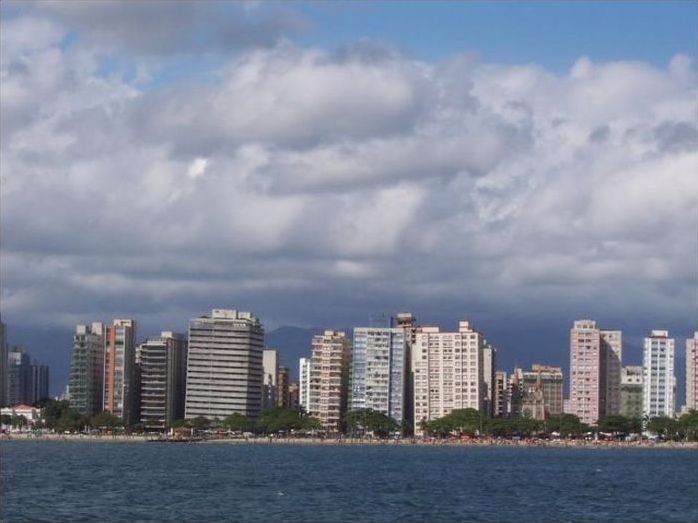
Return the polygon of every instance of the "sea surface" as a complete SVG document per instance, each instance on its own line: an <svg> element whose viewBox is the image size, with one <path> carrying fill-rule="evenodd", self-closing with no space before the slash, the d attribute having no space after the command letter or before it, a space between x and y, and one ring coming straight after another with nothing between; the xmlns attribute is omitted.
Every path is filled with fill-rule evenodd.
<svg viewBox="0 0 698 523"><path fill-rule="evenodd" d="M0 441L2 522L332 522L608 522L698 522L698 452L694 450L430 447L420 446L368 446L132 443Z"/></svg>

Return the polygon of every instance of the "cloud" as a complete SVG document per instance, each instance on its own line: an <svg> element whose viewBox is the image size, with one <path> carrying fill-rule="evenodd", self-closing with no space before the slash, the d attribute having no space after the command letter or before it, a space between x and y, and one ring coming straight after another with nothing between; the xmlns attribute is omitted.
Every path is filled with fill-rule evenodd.
<svg viewBox="0 0 698 523"><path fill-rule="evenodd" d="M266 10L234 4L184 4L148 34L144 11L160 3L139 3L123 11L107 4L46 3L3 22L1 125L3 314L16 322L63 322L130 313L151 322L178 321L218 305L250 308L271 323L347 325L365 318L368 311L411 308L460 315L466 312L553 315L570 310L651 318L657 308L687 324L692 318L695 281L697 185L695 66L685 57L677 57L665 68L624 61L597 63L583 57L562 74L534 65L508 66L479 63L466 54L436 63L417 60L384 45L366 41L332 52L284 42L284 16L265 26ZM118 61L126 53L149 54L157 76L159 61L171 63L173 53L220 51L234 47L206 77L145 85L125 69L104 67L105 56ZM244 28L272 28L230 44L220 23L202 45L194 38L200 28L209 27L212 8L242 19ZM184 32L181 45L172 41L178 27ZM25 37L29 26L37 37Z"/></svg>
<svg viewBox="0 0 698 523"><path fill-rule="evenodd" d="M74 31L79 41L110 51L123 51L137 55L154 56L177 54L198 54L206 52L234 52L251 47L272 46L281 38L294 35L308 27L305 19L296 12L281 7L214 1L201 2L192 0L160 0L153 2L121 2L117 0L102 0L98 3L86 0L65 1L40 1L33 5L36 11L57 20Z"/></svg>

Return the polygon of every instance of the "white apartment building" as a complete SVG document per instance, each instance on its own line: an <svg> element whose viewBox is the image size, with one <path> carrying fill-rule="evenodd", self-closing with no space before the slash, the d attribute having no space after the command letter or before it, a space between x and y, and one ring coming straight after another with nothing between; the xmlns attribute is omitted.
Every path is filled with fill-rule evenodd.
<svg viewBox="0 0 698 523"><path fill-rule="evenodd" d="M310 380L311 358L299 358L299 404L307 413L310 405Z"/></svg>
<svg viewBox="0 0 698 523"><path fill-rule="evenodd" d="M422 327L417 330L411 354L413 377L414 405L414 435L422 435L421 422L441 418L456 409L472 408L483 412L483 391L484 385L482 361L483 357L484 339L482 335L473 329L468 321L460 321L458 332L441 332L438 327Z"/></svg>
<svg viewBox="0 0 698 523"><path fill-rule="evenodd" d="M190 319L189 326L185 418L189 419L201 416L211 419L217 418L222 419L234 413L255 417L259 415L262 403L263 362L264 331L261 322L249 312L223 309L214 309L211 315Z"/></svg>
<svg viewBox="0 0 698 523"><path fill-rule="evenodd" d="M650 336L644 339L643 366L643 415L652 417L661 416L673 416L675 412L675 376L674 371L675 343L674 339L669 337L668 330L652 330Z"/></svg>
<svg viewBox="0 0 698 523"><path fill-rule="evenodd" d="M351 377L350 410L371 409L378 411L394 419L399 425L405 416L406 382L409 373L407 366L410 333L400 327L356 327L353 333L352 368Z"/></svg>

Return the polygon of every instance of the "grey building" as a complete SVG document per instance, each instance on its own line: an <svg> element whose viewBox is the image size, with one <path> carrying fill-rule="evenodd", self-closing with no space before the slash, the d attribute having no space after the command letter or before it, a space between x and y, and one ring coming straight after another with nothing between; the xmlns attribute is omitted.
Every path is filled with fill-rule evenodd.
<svg viewBox="0 0 698 523"><path fill-rule="evenodd" d="M6 397L7 395L7 341L6 337L7 333L5 324L0 320L0 407L7 405Z"/></svg>
<svg viewBox="0 0 698 523"><path fill-rule="evenodd" d="M184 418L184 409L187 355L187 342L184 335L167 331L158 336L149 338L136 348L136 363L139 368L140 394L140 421L146 430L163 430L172 426L173 422Z"/></svg>
<svg viewBox="0 0 698 523"><path fill-rule="evenodd" d="M260 321L249 312L221 309L214 309L210 317L204 316L190 320L189 329L185 417L189 419L201 416L211 419L217 418L221 419L235 413L257 418L261 410L262 402L264 330Z"/></svg>
<svg viewBox="0 0 698 523"><path fill-rule="evenodd" d="M39 364L38 362L34 361L29 369L29 380L28 403L33 405L38 403L40 401L49 398L49 370L48 366Z"/></svg>
<svg viewBox="0 0 698 523"><path fill-rule="evenodd" d="M7 360L7 381L6 402L11 406L30 403L31 395L31 380L30 359L25 348L16 346L9 349Z"/></svg>
<svg viewBox="0 0 698 523"><path fill-rule="evenodd" d="M643 366L624 366L621 372L620 399L620 415L628 417L637 418L642 417L643 409Z"/></svg>
<svg viewBox="0 0 698 523"><path fill-rule="evenodd" d="M105 330L103 324L98 321L89 325L77 325L73 338L73 347L70 368L69 382L70 400L71 407L84 415L91 416L100 412L103 408L104 369L105 361Z"/></svg>

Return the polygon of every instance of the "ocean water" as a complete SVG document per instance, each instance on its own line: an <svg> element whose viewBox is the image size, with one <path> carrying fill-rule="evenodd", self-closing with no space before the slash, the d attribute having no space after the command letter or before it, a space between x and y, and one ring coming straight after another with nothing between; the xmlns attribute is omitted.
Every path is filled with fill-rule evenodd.
<svg viewBox="0 0 698 523"><path fill-rule="evenodd" d="M2 486L1 514L4 522L372 522L607 522L698 522L698 452L689 450L430 447L414 446L349 446L66 442L0 442Z"/></svg>

